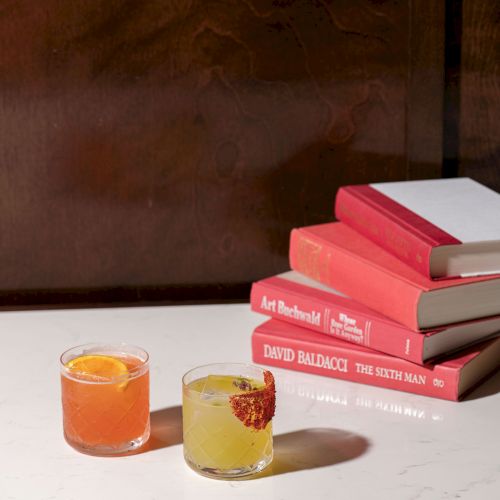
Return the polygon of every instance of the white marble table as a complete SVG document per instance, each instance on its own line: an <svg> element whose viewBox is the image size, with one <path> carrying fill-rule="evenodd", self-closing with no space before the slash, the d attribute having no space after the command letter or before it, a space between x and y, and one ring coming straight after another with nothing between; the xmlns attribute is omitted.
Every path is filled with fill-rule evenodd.
<svg viewBox="0 0 500 500"><path fill-rule="evenodd" d="M360 498L403 499L500 499L500 375L496 375L460 404L298 373L274 370L278 386L277 414L274 421L276 461L273 472L253 480L228 482L206 479L195 474L183 462L180 431L180 375L195 365L220 361L250 361L250 332L264 318L250 312L247 305L227 305L18 312L0 312L1 349L0 380L0 500L98 500L223 499L228 498L271 499L356 499ZM153 435L149 451L137 455L115 458L96 458L77 453L65 443L62 435L58 362L59 354L68 347L90 341L127 342L140 345L151 353L151 400Z"/></svg>

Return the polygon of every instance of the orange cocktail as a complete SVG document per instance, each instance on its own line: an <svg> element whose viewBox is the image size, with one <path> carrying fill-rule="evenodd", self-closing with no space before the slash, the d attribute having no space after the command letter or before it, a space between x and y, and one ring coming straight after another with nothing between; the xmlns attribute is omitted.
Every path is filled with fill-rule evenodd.
<svg viewBox="0 0 500 500"><path fill-rule="evenodd" d="M61 357L61 379L64 435L68 443L79 451L94 454L104 455L122 453L136 449L143 445L149 437L149 370L147 353L140 348L124 345L108 345L90 344L69 349Z"/></svg>

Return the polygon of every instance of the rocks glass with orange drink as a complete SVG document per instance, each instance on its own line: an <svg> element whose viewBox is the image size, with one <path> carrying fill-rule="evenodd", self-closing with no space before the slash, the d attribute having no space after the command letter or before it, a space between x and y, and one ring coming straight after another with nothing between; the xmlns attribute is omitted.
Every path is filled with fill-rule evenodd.
<svg viewBox="0 0 500 500"><path fill-rule="evenodd" d="M148 440L150 431L149 404L149 375L148 354L140 348L123 344L114 345L88 344L70 349L61 355L61 378L64 433L66 441L77 450L86 453L98 455L109 455L126 453L139 448Z"/></svg>

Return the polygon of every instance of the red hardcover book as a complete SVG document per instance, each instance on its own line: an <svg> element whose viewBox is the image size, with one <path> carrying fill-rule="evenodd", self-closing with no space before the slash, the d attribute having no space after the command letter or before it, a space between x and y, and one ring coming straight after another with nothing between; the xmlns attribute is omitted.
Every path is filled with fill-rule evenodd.
<svg viewBox="0 0 500 500"><path fill-rule="evenodd" d="M448 400L457 401L500 367L500 337L476 345L458 353L438 364L422 366L394 357L274 319L272 319L255 328L252 337L253 362L261 364L356 382Z"/></svg>
<svg viewBox="0 0 500 500"><path fill-rule="evenodd" d="M481 275L500 273L500 194L468 178L453 178L346 186L339 189L336 197L335 214L338 219L356 230L425 276L432 278Z"/></svg>
<svg viewBox="0 0 500 500"><path fill-rule="evenodd" d="M500 316L450 326L425 332L416 332L376 312L333 289L327 287L294 271L285 273L256 282L252 287L250 303L254 311L353 343L383 352L422 365L435 358L491 336L500 331Z"/></svg>
<svg viewBox="0 0 500 500"><path fill-rule="evenodd" d="M343 223L329 223L292 230L290 252L290 265L292 269L343 293L386 316L414 330L428 329L490 316L500 315L500 275L442 280L435 281L425 277Z"/></svg>

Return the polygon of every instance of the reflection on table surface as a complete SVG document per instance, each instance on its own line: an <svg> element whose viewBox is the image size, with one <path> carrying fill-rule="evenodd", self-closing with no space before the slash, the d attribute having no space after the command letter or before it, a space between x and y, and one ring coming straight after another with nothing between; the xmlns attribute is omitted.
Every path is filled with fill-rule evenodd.
<svg viewBox="0 0 500 500"><path fill-rule="evenodd" d="M439 422L444 421L444 412L436 409L433 401L429 398L413 395L391 390L372 387L359 384L299 373L289 372L282 370L276 370L276 386L281 398L295 397L309 399L321 404L348 407L354 407L368 411L383 412L399 415L406 418Z"/></svg>

